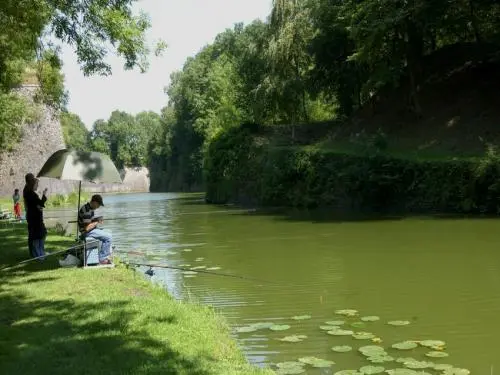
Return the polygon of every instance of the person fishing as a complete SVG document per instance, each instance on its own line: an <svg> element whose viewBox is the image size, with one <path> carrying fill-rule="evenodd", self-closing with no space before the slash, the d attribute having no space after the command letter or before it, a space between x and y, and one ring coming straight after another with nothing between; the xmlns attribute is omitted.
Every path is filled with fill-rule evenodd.
<svg viewBox="0 0 500 375"><path fill-rule="evenodd" d="M91 238L101 241L101 247L99 251L99 263L103 265L108 264L112 264L111 257L111 246L112 238L110 234L96 226L104 221L102 216L97 217L95 214L95 210L105 205L101 196L97 194L92 196L90 202L85 203L79 210L78 215L78 224L80 232L84 239Z"/></svg>
<svg viewBox="0 0 500 375"><path fill-rule="evenodd" d="M45 254L45 240L47 233L43 218L43 211L47 197L48 188L44 188L41 199L36 192L38 188L39 180L35 178L32 173L28 173L25 177L26 184L23 191L23 196L25 204L26 214L26 218L28 225L28 242L30 254L33 258L37 258L42 257L38 260L42 261Z"/></svg>

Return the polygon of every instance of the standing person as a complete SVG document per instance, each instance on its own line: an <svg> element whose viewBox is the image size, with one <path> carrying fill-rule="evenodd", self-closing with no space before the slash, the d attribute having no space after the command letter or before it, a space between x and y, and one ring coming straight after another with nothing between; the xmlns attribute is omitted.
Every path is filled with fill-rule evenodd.
<svg viewBox="0 0 500 375"><path fill-rule="evenodd" d="M101 195L92 195L90 202L85 203L80 209L78 215L78 224L80 232L84 238L93 238L101 241L101 247L99 251L99 264L112 264L111 259L111 242L112 238L110 234L96 227L98 224L103 222L103 217L95 217L95 210L104 205Z"/></svg>
<svg viewBox="0 0 500 375"><path fill-rule="evenodd" d="M14 213L17 220L21 220L21 209L20 200L19 189L15 189L13 196L14 209Z"/></svg>
<svg viewBox="0 0 500 375"><path fill-rule="evenodd" d="M38 186L39 180L35 178L33 174L29 173L25 176L26 185L23 191L23 195L25 203L26 213L26 219L28 223L28 240L31 257L40 257L45 255L45 250L44 248L47 231L43 219L43 209L47 200L46 194L48 189L44 189L41 200L36 192Z"/></svg>

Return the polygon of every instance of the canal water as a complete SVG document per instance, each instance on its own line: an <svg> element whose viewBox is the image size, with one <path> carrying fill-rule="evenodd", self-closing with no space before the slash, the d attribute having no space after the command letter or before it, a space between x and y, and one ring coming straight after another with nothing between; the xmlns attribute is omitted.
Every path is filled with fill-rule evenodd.
<svg viewBox="0 0 500 375"><path fill-rule="evenodd" d="M467 374L459 371L447 373L433 368L431 364L447 364L481 375L500 374L500 219L363 218L297 213L249 211L206 205L201 195L157 194L129 194L125 195L106 195L103 213L107 218L127 217L127 220L108 220L104 228L111 231L118 251L133 251L141 254L120 254L131 262L162 263L183 268L234 275L242 278L156 268L151 281L163 284L175 298L198 301L212 306L227 318L235 337L251 362L262 366L300 360L311 363L301 367L305 374L333 374L344 369L357 369L368 365L390 369L409 367L426 374ZM366 346L382 346L385 354L377 356ZM417 343L424 340L440 340L425 346ZM412 358L407 367L400 358ZM324 365L329 367L315 368L311 364ZM336 363L320 363L317 358ZM405 325L388 324L395 321Z"/></svg>

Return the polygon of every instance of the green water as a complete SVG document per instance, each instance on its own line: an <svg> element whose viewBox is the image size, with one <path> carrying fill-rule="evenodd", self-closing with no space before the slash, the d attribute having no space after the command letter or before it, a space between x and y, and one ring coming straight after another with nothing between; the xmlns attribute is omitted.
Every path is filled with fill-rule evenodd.
<svg viewBox="0 0 500 375"><path fill-rule="evenodd" d="M356 349L362 346L374 344L369 340L356 340L349 336L332 336L318 328L327 321L343 319L334 312L339 309L357 309L361 315L377 315L381 320L353 330L372 332L383 340L382 344L392 357L408 357L453 365L471 370L472 374L488 375L500 373L500 220L492 219L437 219L349 220L279 215L265 215L258 213L220 212L227 209L205 205L195 196L177 196L172 193L106 196L106 216L129 215L150 215L150 217L124 221L109 221L105 226L112 231L119 251L137 250L155 254L154 262L167 261L170 265L219 266L221 272L265 280L261 282L201 274L188 278L180 271L157 269L152 281L163 283L176 298L198 300L213 306L226 317L233 329L256 322L270 322L291 325L290 330L276 333L268 329L234 335L250 360L259 365L296 360L301 357L312 356L335 361L335 365L328 369L315 369L306 366L307 374L332 374L343 369L354 369L370 364ZM411 351L397 351L389 346L404 340L443 339L447 344L448 358L438 359L426 358L424 347ZM307 339L298 343L281 342L276 339L293 334L307 335ZM331 346L350 345L356 350L349 353L333 353ZM409 320L412 324L402 327L386 325L389 320ZM295 321L289 317L302 314L312 315L311 320ZM388 369L404 366L393 362L380 364ZM145 261L142 256L130 256L131 261ZM442 373L426 369L431 374Z"/></svg>

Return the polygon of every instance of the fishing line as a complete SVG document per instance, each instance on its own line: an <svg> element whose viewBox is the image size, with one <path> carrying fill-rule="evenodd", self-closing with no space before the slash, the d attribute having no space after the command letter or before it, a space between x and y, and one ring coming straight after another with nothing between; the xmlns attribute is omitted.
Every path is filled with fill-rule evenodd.
<svg viewBox="0 0 500 375"><path fill-rule="evenodd" d="M195 270L187 268L181 267L157 264L138 263L134 262L124 262L125 264L139 266L143 266L150 267L150 269L154 268L162 268L178 270L185 271L189 272L202 273L219 276L236 278L245 280L271 284L278 284L278 283L270 281L254 278L243 276L231 274L210 271L198 269Z"/></svg>
<svg viewBox="0 0 500 375"><path fill-rule="evenodd" d="M168 214L172 217L188 215L194 215L209 214L222 213L253 212L258 211L255 209L243 209L239 210L229 210L207 211L195 212L173 213ZM120 217L104 219L104 221L117 220L139 219L142 218L153 218L153 215L145 215L141 216ZM76 223L76 220L66 222L69 223ZM52 220L58 217L50 217Z"/></svg>

